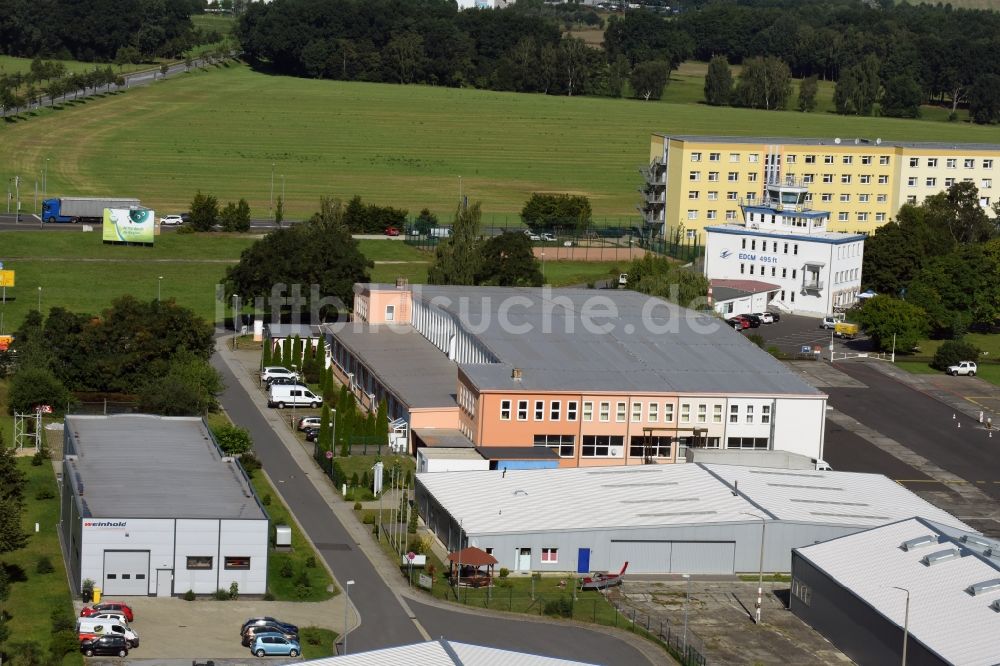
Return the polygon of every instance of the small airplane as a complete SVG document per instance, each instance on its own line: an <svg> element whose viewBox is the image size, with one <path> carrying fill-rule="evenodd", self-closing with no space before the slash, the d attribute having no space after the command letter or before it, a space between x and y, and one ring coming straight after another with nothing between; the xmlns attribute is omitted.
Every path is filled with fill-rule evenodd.
<svg viewBox="0 0 1000 666"><path fill-rule="evenodd" d="M615 586L620 585L628 565L628 561L626 561L618 574L596 573L592 576L588 576L582 579L581 589L585 590L589 589L600 590Z"/></svg>

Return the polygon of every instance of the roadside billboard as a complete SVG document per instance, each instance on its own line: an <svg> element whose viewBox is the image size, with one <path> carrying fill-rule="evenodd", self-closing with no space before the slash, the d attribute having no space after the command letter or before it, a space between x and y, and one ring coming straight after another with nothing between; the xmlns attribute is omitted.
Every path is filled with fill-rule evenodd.
<svg viewBox="0 0 1000 666"><path fill-rule="evenodd" d="M148 209L111 209L105 208L103 216L103 232L102 237L105 242L117 242L153 244L154 238L155 215L153 211Z"/></svg>
<svg viewBox="0 0 1000 666"><path fill-rule="evenodd" d="M0 287L15 287L15 270L0 270Z"/></svg>

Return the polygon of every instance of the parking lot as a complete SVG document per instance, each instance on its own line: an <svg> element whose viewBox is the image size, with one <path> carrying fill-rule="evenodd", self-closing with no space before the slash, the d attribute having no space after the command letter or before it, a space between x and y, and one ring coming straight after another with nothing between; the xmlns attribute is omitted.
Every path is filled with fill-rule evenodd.
<svg viewBox="0 0 1000 666"><path fill-rule="evenodd" d="M820 328L821 319L781 313L781 321L771 324L763 324L757 328L744 329L744 335L759 335L764 338L767 347L773 346L788 354L801 354L805 346L811 350L818 346L822 351L822 356L828 359L832 331ZM839 352L848 351L868 351L870 347L869 340L860 334L855 340L846 340L833 337L835 350Z"/></svg>
<svg viewBox="0 0 1000 666"><path fill-rule="evenodd" d="M219 601L204 599L189 602L177 597L166 598L150 597L124 597L119 599L131 606L135 617L130 626L139 634L140 646L129 653L128 661L155 659L179 659L204 661L208 659L240 659L283 662L288 658L270 657L260 660L250 654L249 649L241 645L239 631L244 621L253 616L271 616L302 627L316 626L333 630L340 634L343 630L343 602L339 596L325 602L309 603L264 601L252 599L229 601ZM84 604L77 602L77 615Z"/></svg>

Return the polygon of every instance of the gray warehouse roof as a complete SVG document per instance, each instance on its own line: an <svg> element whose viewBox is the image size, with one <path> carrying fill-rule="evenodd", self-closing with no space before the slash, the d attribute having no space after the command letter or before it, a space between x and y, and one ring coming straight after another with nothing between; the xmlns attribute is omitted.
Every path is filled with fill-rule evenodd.
<svg viewBox="0 0 1000 666"><path fill-rule="evenodd" d="M314 666L587 666L585 663L457 642L449 641L443 638L416 644L372 650L366 652L301 662L303 665Z"/></svg>
<svg viewBox="0 0 1000 666"><path fill-rule="evenodd" d="M711 394L756 394L819 397L821 393L714 315L690 310L644 294L626 290L430 286L413 285L413 298L432 308L439 308L491 351L501 363L460 365L462 373L480 390L677 392ZM511 378L514 367L523 371L520 380Z"/></svg>
<svg viewBox="0 0 1000 666"><path fill-rule="evenodd" d="M417 480L451 516L461 516L468 535L703 524L753 521L746 512L762 514L766 519L804 523L870 527L921 514L938 522L967 530L968 526L882 475L841 472L827 472L688 463L676 464L525 470L452 472L444 474L418 473Z"/></svg>
<svg viewBox="0 0 1000 666"><path fill-rule="evenodd" d="M364 361L368 368L407 405L412 408L457 407L455 396L457 388L456 366L449 358L410 326L386 325L370 325L353 322L345 326L327 325L325 329L356 356Z"/></svg>
<svg viewBox="0 0 1000 666"><path fill-rule="evenodd" d="M224 460L203 420L197 417L163 417L152 415L114 415L110 416L67 416L65 420L66 451L68 472L74 476L70 479L83 507L82 516L97 518L196 518L267 519L238 465Z"/></svg>
<svg viewBox="0 0 1000 666"><path fill-rule="evenodd" d="M1000 663L1000 607L993 607L1000 597L1000 544L973 533L952 529L922 518L913 518L794 550L796 554L810 563L896 625L903 628L906 594L894 586L910 591L909 628L911 636L949 663L971 666L987 666ZM953 555L929 564L926 556L954 550Z"/></svg>

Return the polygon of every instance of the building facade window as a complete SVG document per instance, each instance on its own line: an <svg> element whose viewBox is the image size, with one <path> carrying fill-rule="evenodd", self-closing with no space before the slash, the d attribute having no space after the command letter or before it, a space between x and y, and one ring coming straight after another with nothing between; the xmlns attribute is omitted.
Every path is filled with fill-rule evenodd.
<svg viewBox="0 0 1000 666"><path fill-rule="evenodd" d="M771 416L771 405L763 405L761 412L761 424L769 424Z"/></svg>
<svg viewBox="0 0 1000 666"><path fill-rule="evenodd" d="M658 422L658 402L650 402L648 405L648 411L647 418L648 422L653 423Z"/></svg>
<svg viewBox="0 0 1000 666"><path fill-rule="evenodd" d="M582 437L581 450L581 457L598 457L617 456L624 443L624 437L619 435L585 435Z"/></svg>
<svg viewBox="0 0 1000 666"><path fill-rule="evenodd" d="M914 168L920 167L919 166L919 158L914 157L910 157L912 158L909 158L909 167Z"/></svg>
<svg viewBox="0 0 1000 666"><path fill-rule="evenodd" d="M691 153L691 161L694 162L700 162L701 160L701 153L699 152L695 152Z"/></svg>
<svg viewBox="0 0 1000 666"><path fill-rule="evenodd" d="M746 405L746 424L754 424L754 409L753 405Z"/></svg>
<svg viewBox="0 0 1000 666"><path fill-rule="evenodd" d="M539 421L544 420L544 401L540 400L536 400L534 403L534 420Z"/></svg>
<svg viewBox="0 0 1000 666"><path fill-rule="evenodd" d="M629 455L631 457L669 458L672 454L672 449L673 445L672 438L668 436L632 436L630 440Z"/></svg>
<svg viewBox="0 0 1000 666"><path fill-rule="evenodd" d="M519 400L518 403L517 420L524 421L528 419L528 400Z"/></svg>
<svg viewBox="0 0 1000 666"><path fill-rule="evenodd" d="M826 184L829 184L833 182L833 174L823 174L822 178L822 182Z"/></svg>
<svg viewBox="0 0 1000 666"><path fill-rule="evenodd" d="M227 556L224 560L224 566L225 570L249 570L251 567L251 558L247 556Z"/></svg>
<svg viewBox="0 0 1000 666"><path fill-rule="evenodd" d="M600 410L599 417L601 422L606 422L610 421L610 402L600 402Z"/></svg>
<svg viewBox="0 0 1000 666"><path fill-rule="evenodd" d="M558 563L558 548L541 548L541 562L544 564L553 564Z"/></svg>
<svg viewBox="0 0 1000 666"><path fill-rule="evenodd" d="M671 403L665 403L663 413L663 423L669 423L673 422L674 418L674 405Z"/></svg>
<svg viewBox="0 0 1000 666"><path fill-rule="evenodd" d="M511 418L511 400L501 400L501 411L500 416L501 420L505 420L509 421Z"/></svg>
<svg viewBox="0 0 1000 666"><path fill-rule="evenodd" d="M713 417L712 419L713 423L722 423L723 419L722 418L723 407L720 403L713 406ZM772 272L774 269L772 266Z"/></svg>
<svg viewBox="0 0 1000 666"><path fill-rule="evenodd" d="M561 401L551 401L550 406L550 421L559 421L561 418Z"/></svg>
<svg viewBox="0 0 1000 666"><path fill-rule="evenodd" d="M578 401L568 401L566 411L567 421L577 421Z"/></svg>
<svg viewBox="0 0 1000 666"><path fill-rule="evenodd" d="M213 567L213 556L188 556L186 559L186 568L189 570L211 570Z"/></svg>
<svg viewBox="0 0 1000 666"><path fill-rule="evenodd" d="M395 305L387 305L385 311L385 321L393 321L394 319Z"/></svg>
<svg viewBox="0 0 1000 666"><path fill-rule="evenodd" d="M631 407L631 422L641 422L642 418L642 403L634 402Z"/></svg>
<svg viewBox="0 0 1000 666"><path fill-rule="evenodd" d="M693 182L697 182L700 181L700 171L691 171L689 174L689 180Z"/></svg>
<svg viewBox="0 0 1000 666"><path fill-rule="evenodd" d="M764 450L768 449L769 439L765 437L761 438L749 437L729 437L727 440L727 448L732 449L749 449Z"/></svg>
<svg viewBox="0 0 1000 666"><path fill-rule="evenodd" d="M927 161L927 166L930 168L937 168L938 164L938 159L936 158L928 158Z"/></svg>
<svg viewBox="0 0 1000 666"><path fill-rule="evenodd" d="M680 411L680 423L690 423L690 417L691 407L689 403L682 403Z"/></svg>
<svg viewBox="0 0 1000 666"><path fill-rule="evenodd" d="M890 156L885 155L881 155L879 159L879 164L883 166L889 165L890 161Z"/></svg>
<svg viewBox="0 0 1000 666"><path fill-rule="evenodd" d="M588 422L592 421L593 415L593 402L589 401L584 401L583 406L582 413L583 421Z"/></svg>
<svg viewBox="0 0 1000 666"><path fill-rule="evenodd" d="M575 456L575 435L557 435L535 434L533 440L533 447L548 448L554 451L561 457L571 457Z"/></svg>
<svg viewBox="0 0 1000 666"><path fill-rule="evenodd" d="M622 401L616 403L616 422L626 422L626 403Z"/></svg>
<svg viewBox="0 0 1000 666"><path fill-rule="evenodd" d="M707 423L707 405L703 404L699 404L697 412L697 423Z"/></svg>
<svg viewBox="0 0 1000 666"><path fill-rule="evenodd" d="M697 200L699 197L699 191L695 190L691 190L688 194L688 198L692 200Z"/></svg>
<svg viewBox="0 0 1000 666"><path fill-rule="evenodd" d="M739 409L738 405L730 405L730 413L729 422L733 424L738 423L739 415Z"/></svg>
<svg viewBox="0 0 1000 666"><path fill-rule="evenodd" d="M950 158L946 160L946 168L951 169L953 169L957 167L957 160L953 158Z"/></svg>

